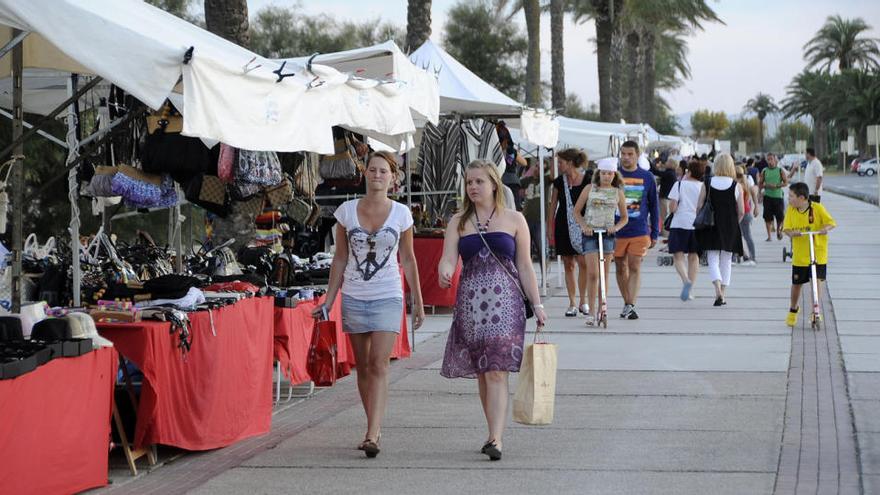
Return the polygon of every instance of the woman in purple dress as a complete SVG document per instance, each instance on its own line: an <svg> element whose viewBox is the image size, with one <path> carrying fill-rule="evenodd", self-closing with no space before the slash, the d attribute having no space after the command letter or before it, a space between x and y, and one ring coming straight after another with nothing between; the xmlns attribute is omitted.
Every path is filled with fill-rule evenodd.
<svg viewBox="0 0 880 495"><path fill-rule="evenodd" d="M480 397L488 427L488 438L480 451L492 460L500 460L509 396L508 373L519 371L522 358L526 318L523 294L533 307L539 329L546 320L530 255L529 231L525 218L515 210L505 209L501 181L495 165L485 160L475 160L466 167L466 193L461 211L453 216L446 230L443 253L438 269L440 286L448 289L460 254L463 262L454 312L441 372L447 378L477 378Z"/></svg>

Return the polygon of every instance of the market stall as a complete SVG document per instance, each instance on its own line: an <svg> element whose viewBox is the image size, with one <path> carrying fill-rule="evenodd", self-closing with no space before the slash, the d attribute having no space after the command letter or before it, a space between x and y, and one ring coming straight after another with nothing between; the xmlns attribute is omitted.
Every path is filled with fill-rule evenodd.
<svg viewBox="0 0 880 495"><path fill-rule="evenodd" d="M180 336L168 322L144 321L129 323L98 323L99 333L112 341L120 353L135 364L144 374L134 442L137 447L158 444L173 446L189 450L207 450L226 446L245 438L267 433L271 428L273 340L273 299L254 297L211 311L198 311L189 314L191 341L190 350L180 348Z"/></svg>
<svg viewBox="0 0 880 495"><path fill-rule="evenodd" d="M79 492L107 484L112 394L117 370L117 353L111 346L76 357L56 358L30 372L13 379L0 381L0 486L3 493L30 494L59 494Z"/></svg>

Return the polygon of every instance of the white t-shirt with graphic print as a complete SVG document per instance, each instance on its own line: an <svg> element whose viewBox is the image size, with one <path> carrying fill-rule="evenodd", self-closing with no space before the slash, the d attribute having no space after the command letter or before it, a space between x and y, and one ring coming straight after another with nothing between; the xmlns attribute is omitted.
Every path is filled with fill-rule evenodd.
<svg viewBox="0 0 880 495"><path fill-rule="evenodd" d="M348 261L345 268L341 292L351 297L362 300L377 300L403 296L402 286L397 256L401 234L412 227L414 222L410 210L403 204L393 201L389 214L382 227L376 232L369 232L359 224L357 212L358 199L345 202L339 206L334 214L338 222L345 228L349 252Z"/></svg>

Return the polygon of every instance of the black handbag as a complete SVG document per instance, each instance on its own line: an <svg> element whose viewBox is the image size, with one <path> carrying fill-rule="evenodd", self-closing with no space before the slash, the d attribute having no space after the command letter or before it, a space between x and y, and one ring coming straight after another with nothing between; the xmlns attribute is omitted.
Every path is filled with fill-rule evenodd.
<svg viewBox="0 0 880 495"><path fill-rule="evenodd" d="M696 229L700 230L712 228L715 224L714 209L707 191L707 195L703 205L697 213L693 224Z"/></svg>
<svg viewBox="0 0 880 495"><path fill-rule="evenodd" d="M477 232L479 235L485 246L492 256L501 266L510 278L514 280L521 294L525 310L526 319L534 318L534 310L531 303L526 296L520 282L507 268L500 260L488 244L482 232L477 227Z"/></svg>
<svg viewBox="0 0 880 495"><path fill-rule="evenodd" d="M674 217L674 212L670 212L665 219L663 224L664 230L669 231L671 228L671 224ZM679 200L680 198L681 180L679 180L678 182Z"/></svg>

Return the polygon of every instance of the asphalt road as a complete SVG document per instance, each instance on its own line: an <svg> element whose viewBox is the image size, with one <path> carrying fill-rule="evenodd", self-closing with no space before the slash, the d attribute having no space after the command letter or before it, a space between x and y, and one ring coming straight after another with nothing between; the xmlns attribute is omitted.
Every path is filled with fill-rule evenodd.
<svg viewBox="0 0 880 495"><path fill-rule="evenodd" d="M860 176L848 173L847 175L827 175L824 180L825 189L832 191L851 196L859 196L860 199L867 200L876 204L878 193L878 178L876 175L872 177Z"/></svg>

